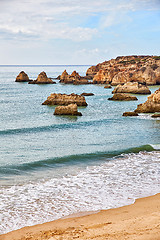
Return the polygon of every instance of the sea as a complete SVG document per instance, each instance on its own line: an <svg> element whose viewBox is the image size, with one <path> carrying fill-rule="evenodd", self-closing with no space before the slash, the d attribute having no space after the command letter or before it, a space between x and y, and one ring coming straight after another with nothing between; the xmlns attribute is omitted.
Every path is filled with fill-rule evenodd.
<svg viewBox="0 0 160 240"><path fill-rule="evenodd" d="M146 101L149 95L137 95L138 101L109 101L108 98L112 96L112 89L105 89L103 85L83 85L61 84L57 79L55 84L40 85L14 82L20 71L25 71L31 79L36 79L40 72L45 71L49 77L55 78L66 69L69 74L76 70L83 77L90 66L54 66L15 66L0 66L0 234L25 227L47 222L82 212L96 212L103 209L110 209L134 203L135 199L160 193L160 118L153 119L150 114L141 114L137 117L122 117L123 112L136 110L137 105ZM95 94L85 97L88 107L78 107L83 116L53 116L55 106L41 105L51 93L80 94L84 92ZM150 86L150 90L154 92L160 86Z"/></svg>

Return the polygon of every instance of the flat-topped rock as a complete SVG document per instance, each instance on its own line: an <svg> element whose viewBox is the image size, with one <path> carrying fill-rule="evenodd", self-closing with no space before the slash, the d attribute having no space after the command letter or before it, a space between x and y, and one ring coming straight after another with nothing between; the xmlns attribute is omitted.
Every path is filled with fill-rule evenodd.
<svg viewBox="0 0 160 240"><path fill-rule="evenodd" d="M82 114L83 113L79 112L78 113L77 104L70 104L66 106L57 106L55 109L54 115L67 115L78 116L82 116Z"/></svg>
<svg viewBox="0 0 160 240"><path fill-rule="evenodd" d="M67 94L63 94L59 93L58 94L54 93L50 95L44 103L41 104L44 105L62 105L77 104L77 106L87 106L87 104L84 96L78 95L73 93L68 95Z"/></svg>
<svg viewBox="0 0 160 240"><path fill-rule="evenodd" d="M148 97L147 101L144 103L138 105L136 110L135 111L135 112L140 113L151 113L160 112L160 87L159 89L154 92L154 93L149 96Z"/></svg>
<svg viewBox="0 0 160 240"><path fill-rule="evenodd" d="M135 112L124 112L122 116L137 116L139 115Z"/></svg>
<svg viewBox="0 0 160 240"><path fill-rule="evenodd" d="M115 88L112 92L113 93L127 93L142 94L150 94L151 92L148 87L148 86L141 84L140 84L137 82L130 82L126 83L124 85L120 85L120 84L117 86Z"/></svg>
<svg viewBox="0 0 160 240"><path fill-rule="evenodd" d="M23 71L21 71L16 78L16 80L14 81L19 82L28 82L33 80L30 80L27 74Z"/></svg>
<svg viewBox="0 0 160 240"><path fill-rule="evenodd" d="M37 79L30 82L28 83L31 84L53 84L57 83L51 80L53 79L47 77L47 75L44 71L42 72L38 75Z"/></svg>
<svg viewBox="0 0 160 240"><path fill-rule="evenodd" d="M123 93L116 93L110 98L108 98L108 100L119 101L133 101L138 100L137 97L133 96L129 94Z"/></svg>

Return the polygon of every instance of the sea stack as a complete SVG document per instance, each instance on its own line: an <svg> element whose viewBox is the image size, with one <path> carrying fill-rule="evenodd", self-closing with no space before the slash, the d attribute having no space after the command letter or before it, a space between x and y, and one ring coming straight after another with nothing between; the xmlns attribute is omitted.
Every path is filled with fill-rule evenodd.
<svg viewBox="0 0 160 240"><path fill-rule="evenodd" d="M54 84L57 82L54 82L50 79L52 78L48 78L46 73L44 71L42 72L38 75L37 79L30 82L28 83L31 84Z"/></svg>
<svg viewBox="0 0 160 240"><path fill-rule="evenodd" d="M16 78L15 82L27 82L31 81L28 76L24 71L21 71Z"/></svg>

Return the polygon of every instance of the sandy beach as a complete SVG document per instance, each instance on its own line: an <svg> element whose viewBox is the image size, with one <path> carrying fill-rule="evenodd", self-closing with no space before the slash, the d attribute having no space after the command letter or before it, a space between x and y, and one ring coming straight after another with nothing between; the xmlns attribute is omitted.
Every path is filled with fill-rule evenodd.
<svg viewBox="0 0 160 240"><path fill-rule="evenodd" d="M30 227L26 227L19 230L8 233L0 236L0 240L47 240L62 240L81 239L112 240L122 240L126 239L133 240L160 240L160 194L158 194L153 196L145 198L138 199L134 204L115 209L105 210L100 211L100 212L88 215L56 220L56 221Z"/></svg>

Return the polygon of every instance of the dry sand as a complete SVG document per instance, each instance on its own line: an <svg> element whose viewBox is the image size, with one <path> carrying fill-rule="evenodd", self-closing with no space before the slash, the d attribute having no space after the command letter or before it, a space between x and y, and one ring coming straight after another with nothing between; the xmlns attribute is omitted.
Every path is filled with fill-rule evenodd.
<svg viewBox="0 0 160 240"><path fill-rule="evenodd" d="M115 209L100 211L99 213L78 217L74 217L65 219L61 219L48 223L31 227L26 227L16 231L11 232L7 234L0 236L0 240L47 240L70 240L74 239L87 240L93 239L100 240L127 240L125 239L134 240L160 240L160 193L154 196L136 200L134 204Z"/></svg>

